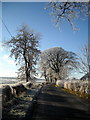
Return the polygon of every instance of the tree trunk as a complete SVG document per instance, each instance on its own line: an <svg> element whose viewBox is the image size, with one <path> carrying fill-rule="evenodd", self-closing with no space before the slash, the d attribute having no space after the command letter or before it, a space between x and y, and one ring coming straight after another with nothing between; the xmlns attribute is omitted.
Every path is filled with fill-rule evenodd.
<svg viewBox="0 0 90 120"><path fill-rule="evenodd" d="M28 82L28 68L26 66L26 82Z"/></svg>
<svg viewBox="0 0 90 120"><path fill-rule="evenodd" d="M60 73L58 71L58 79L61 80L62 79Z"/></svg>
<svg viewBox="0 0 90 120"><path fill-rule="evenodd" d="M57 78L55 78L55 85L57 81Z"/></svg>
<svg viewBox="0 0 90 120"><path fill-rule="evenodd" d="M25 48L23 55L25 63L25 70L26 82L28 82L28 67L27 62L28 64L25 54L26 56L25 52L26 54L26 50Z"/></svg>

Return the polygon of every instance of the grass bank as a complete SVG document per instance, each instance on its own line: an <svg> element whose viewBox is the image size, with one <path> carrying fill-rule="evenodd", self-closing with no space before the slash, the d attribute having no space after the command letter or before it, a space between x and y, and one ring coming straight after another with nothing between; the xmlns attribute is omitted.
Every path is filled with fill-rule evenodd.
<svg viewBox="0 0 90 120"><path fill-rule="evenodd" d="M32 104L34 104L34 102L33 102L36 98L42 86L43 85L38 85L38 84L36 85L31 85L33 86L29 88L25 88L27 89L21 93L17 96L13 96L13 98L6 102L3 102L2 100L2 120L14 120L18 119L16 120L21 120L25 119L25 118L27 114L27 112L30 107L30 105L33 109Z"/></svg>
<svg viewBox="0 0 90 120"><path fill-rule="evenodd" d="M81 92L77 91L73 91L69 89L64 88L59 85L55 85L55 87L59 88L65 91L66 92L70 93L84 99L88 100L90 103L90 94L88 94Z"/></svg>

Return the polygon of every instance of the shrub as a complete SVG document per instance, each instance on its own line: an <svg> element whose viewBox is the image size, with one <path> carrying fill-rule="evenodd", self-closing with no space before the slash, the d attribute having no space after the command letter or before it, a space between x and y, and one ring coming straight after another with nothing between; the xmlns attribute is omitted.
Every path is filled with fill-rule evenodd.
<svg viewBox="0 0 90 120"><path fill-rule="evenodd" d="M12 86L13 90L13 93L17 96L21 93L26 91L27 90L24 86L23 84L18 84L20 85Z"/></svg>
<svg viewBox="0 0 90 120"><path fill-rule="evenodd" d="M11 87L8 85L7 86L3 86L2 91L2 101L5 102L10 101L8 100L12 99L13 96Z"/></svg>
<svg viewBox="0 0 90 120"><path fill-rule="evenodd" d="M33 84L30 82L29 81L26 85L27 88L31 88Z"/></svg>

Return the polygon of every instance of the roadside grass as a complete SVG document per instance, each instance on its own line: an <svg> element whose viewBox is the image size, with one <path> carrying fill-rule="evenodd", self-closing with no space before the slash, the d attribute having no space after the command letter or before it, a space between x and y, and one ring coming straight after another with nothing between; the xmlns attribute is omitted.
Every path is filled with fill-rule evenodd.
<svg viewBox="0 0 90 120"><path fill-rule="evenodd" d="M31 90L31 88L29 91L29 88L26 92L22 92L19 96L16 96L11 100L5 103L6 102L3 103L2 101L2 117L3 119L1 120L9 118L10 119L11 119L17 118L19 120L23 119L25 117L26 113L27 110L31 103L33 98L37 91L33 90L35 89Z"/></svg>
<svg viewBox="0 0 90 120"><path fill-rule="evenodd" d="M63 90L70 93L80 97L86 99L90 101L90 94L82 93L84 92L74 91L67 89L64 88Z"/></svg>
<svg viewBox="0 0 90 120"><path fill-rule="evenodd" d="M63 88L59 85L56 85L54 86L65 91L66 92L67 92L80 97L81 98L83 98L89 101L90 101L90 94L87 94L82 92L69 90L70 89Z"/></svg>

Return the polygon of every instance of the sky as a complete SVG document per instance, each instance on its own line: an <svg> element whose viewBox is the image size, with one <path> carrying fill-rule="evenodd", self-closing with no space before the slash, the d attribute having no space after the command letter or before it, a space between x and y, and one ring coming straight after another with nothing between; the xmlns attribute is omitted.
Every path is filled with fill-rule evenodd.
<svg viewBox="0 0 90 120"><path fill-rule="evenodd" d="M50 10L45 10L44 8L46 7L47 3L45 2L3 2L2 5L2 17L5 24L9 30L13 37L14 36L16 35L16 31L21 25L26 24L32 29L36 32L40 33L41 35L41 37L39 49L42 51L43 51L49 48L56 47L61 47L68 51L71 51L76 53L80 53L82 47L88 40L88 20L83 20L77 19L79 20L75 21L76 26L81 30L77 31L73 31L70 25L66 22L63 23L60 30L57 28L56 28L52 18L50 14ZM9 57L10 54L9 49L1 46L2 42L5 40L7 41L11 39L11 37L10 35L3 24L2 25L2 36L0 40L0 77L12 77L18 75L16 74L17 70L17 67L14 61L14 59L10 58ZM80 76L79 73L78 76ZM1 22L1 17L0 20Z"/></svg>

